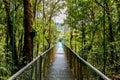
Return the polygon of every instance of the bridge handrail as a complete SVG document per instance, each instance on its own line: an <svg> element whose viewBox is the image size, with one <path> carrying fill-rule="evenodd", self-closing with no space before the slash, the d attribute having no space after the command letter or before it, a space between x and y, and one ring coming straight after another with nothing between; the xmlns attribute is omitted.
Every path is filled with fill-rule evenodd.
<svg viewBox="0 0 120 80"><path fill-rule="evenodd" d="M28 64L17 72L12 76L7 80L13 80L23 72L30 66L35 62L41 57L41 55L35 59Z"/></svg>
<svg viewBox="0 0 120 80"><path fill-rule="evenodd" d="M77 58L90 68L94 71L101 77L105 80L112 80L110 79L97 69L91 65L91 64L86 61L81 57L77 54L70 48L67 46L63 44L64 48L66 48L70 50L71 52L70 53L75 55L76 57ZM67 54L68 54L68 53L67 52Z"/></svg>
<svg viewBox="0 0 120 80"><path fill-rule="evenodd" d="M17 79L15 78L22 74L26 69L27 71L27 67L28 68L33 65L34 65L35 62L39 60L41 60L42 62L42 57L46 55L49 51L53 51L51 50L55 48L55 46L54 46L50 48L44 52L39 56L32 61L21 69L9 78L8 80L12 80ZM41 65L44 64L43 62L39 65L43 66ZM40 73L40 74L42 78L42 73ZM43 78L39 79L37 80L43 80L41 79ZM53 54L54 54L54 53L53 52Z"/></svg>

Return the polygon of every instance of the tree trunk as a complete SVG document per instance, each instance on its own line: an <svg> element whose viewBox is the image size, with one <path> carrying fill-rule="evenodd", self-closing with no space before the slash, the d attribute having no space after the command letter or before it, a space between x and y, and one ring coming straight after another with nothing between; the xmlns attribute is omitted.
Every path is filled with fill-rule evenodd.
<svg viewBox="0 0 120 80"><path fill-rule="evenodd" d="M24 2L24 41L23 56L23 66L30 62L31 60L32 62L33 56L33 41L34 33L32 28L33 24L33 16L34 18L33 14L32 1L30 0L23 0Z"/></svg>
<svg viewBox="0 0 120 80"><path fill-rule="evenodd" d="M36 57L39 56L39 49L40 45L38 40L37 45L37 52Z"/></svg>
<svg viewBox="0 0 120 80"><path fill-rule="evenodd" d="M73 31L70 31L70 47L72 50L72 43L73 35Z"/></svg>
<svg viewBox="0 0 120 80"><path fill-rule="evenodd" d="M48 35L49 39L49 47L48 48L52 47L51 46L51 36L52 38L51 34L52 36L51 29L51 21L50 19L49 26L49 37Z"/></svg>
<svg viewBox="0 0 120 80"><path fill-rule="evenodd" d="M23 40L24 36L23 38L24 34L22 31L22 35L21 33L19 40L18 47L19 59L19 61L21 57L22 59L22 54L23 44Z"/></svg>
<svg viewBox="0 0 120 80"><path fill-rule="evenodd" d="M34 10L34 19L35 21L36 13L36 12L37 0L35 0L34 7L33 12Z"/></svg>
<svg viewBox="0 0 120 80"><path fill-rule="evenodd" d="M112 21L109 7L106 1L105 0L106 10L108 20L109 30L109 37L110 43L114 42L113 31L112 25ZM114 45L112 44L110 44L110 63L113 64L114 64L114 59L115 59L114 55L115 55L114 49Z"/></svg>
<svg viewBox="0 0 120 80"><path fill-rule="evenodd" d="M85 47L86 42L86 38L85 31L85 26L83 24L82 29L82 56L86 61L87 59L87 55L85 51L86 51L86 45Z"/></svg>
<svg viewBox="0 0 120 80"><path fill-rule="evenodd" d="M11 12L10 12L10 1L3 0L4 4L5 4L6 16L7 17L7 32L8 32L6 41L7 40L7 48L9 48L10 51L11 51L13 56L12 58L13 58L13 63L12 64L13 64L13 66L14 67L13 70L14 70L13 72L15 73L18 70L17 67L18 67L18 55L17 55L17 50L16 50L16 41L15 41L15 35L13 30L13 25L11 20L11 15L10 14ZM15 50L13 51L13 50ZM14 47L13 47L14 46ZM14 48L14 49L13 48ZM8 50L7 51L8 51ZM15 67L16 67L16 68ZM15 71L15 72L14 71Z"/></svg>
<svg viewBox="0 0 120 80"><path fill-rule="evenodd" d="M117 8L118 21L118 32L120 32L120 3L119 5L118 1L116 1L117 6L116 4Z"/></svg>

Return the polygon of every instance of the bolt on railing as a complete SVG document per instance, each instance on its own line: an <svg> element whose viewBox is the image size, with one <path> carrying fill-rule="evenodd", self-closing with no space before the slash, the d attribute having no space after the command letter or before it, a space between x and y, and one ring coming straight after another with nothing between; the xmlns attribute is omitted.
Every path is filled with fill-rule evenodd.
<svg viewBox="0 0 120 80"><path fill-rule="evenodd" d="M44 80L44 79L47 74L49 68L53 60L55 52L55 46L51 48L46 51L38 57L32 61L23 68L8 79L9 80Z"/></svg>
<svg viewBox="0 0 120 80"><path fill-rule="evenodd" d="M87 62L73 51L65 45L63 45L66 56L69 63L70 67L71 68L73 73L76 80L111 80L101 72L94 67L90 64Z"/></svg>

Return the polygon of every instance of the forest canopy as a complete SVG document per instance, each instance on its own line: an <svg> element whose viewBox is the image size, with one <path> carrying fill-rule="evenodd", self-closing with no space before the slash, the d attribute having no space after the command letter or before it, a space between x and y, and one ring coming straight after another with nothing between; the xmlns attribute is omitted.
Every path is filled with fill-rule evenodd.
<svg viewBox="0 0 120 80"><path fill-rule="evenodd" d="M120 1L118 0L0 0L0 59L0 79L4 79L2 80L8 79L11 75L15 73L42 53L57 43L60 39L68 46L72 49L80 56L90 63L109 77L115 79L120 78ZM57 29L55 20L54 19L55 17L60 15L61 14L65 15L65 18L64 23L59 23L63 28L63 30L61 31ZM62 11L65 10L64 14Z"/></svg>

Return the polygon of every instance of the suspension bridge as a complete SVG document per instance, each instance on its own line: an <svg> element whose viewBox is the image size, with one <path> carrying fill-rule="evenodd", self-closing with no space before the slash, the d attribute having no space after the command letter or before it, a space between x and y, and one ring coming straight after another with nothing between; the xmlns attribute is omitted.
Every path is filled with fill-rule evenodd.
<svg viewBox="0 0 120 80"><path fill-rule="evenodd" d="M91 65L91 64L87 62L76 53L68 47L60 42L58 44L52 47L43 53L38 57L32 61L23 68L16 73L7 80L110 80L110 79L97 69Z"/></svg>

